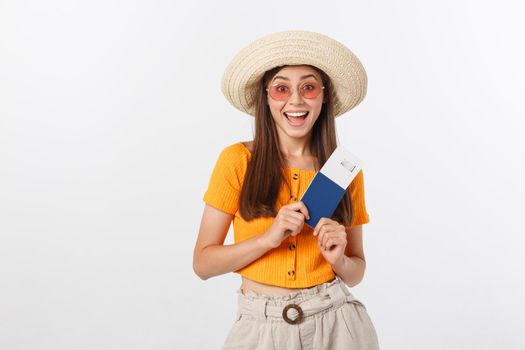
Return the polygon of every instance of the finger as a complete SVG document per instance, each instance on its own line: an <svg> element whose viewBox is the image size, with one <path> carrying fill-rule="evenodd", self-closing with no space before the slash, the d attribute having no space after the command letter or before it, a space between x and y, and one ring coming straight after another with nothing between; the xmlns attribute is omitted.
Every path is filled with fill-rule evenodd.
<svg viewBox="0 0 525 350"><path fill-rule="evenodd" d="M284 212L286 215L291 216L296 218L302 222L304 222L304 220L305 216L300 212L295 211L286 209L285 208Z"/></svg>
<svg viewBox="0 0 525 350"><path fill-rule="evenodd" d="M319 227L317 234L319 235L322 232L331 232L337 230L337 226L329 223L326 223Z"/></svg>
<svg viewBox="0 0 525 350"><path fill-rule="evenodd" d="M295 211L300 212L306 217L308 217L308 211L306 207L303 202L300 201L292 203L282 206L285 207L287 209Z"/></svg>
<svg viewBox="0 0 525 350"><path fill-rule="evenodd" d="M329 241L336 242L346 241L346 236L343 236L340 231L334 231L327 232L323 235L323 239L320 243L325 247L329 245Z"/></svg>
<svg viewBox="0 0 525 350"><path fill-rule="evenodd" d="M322 226L327 225L332 225L337 222L325 217L322 217L319 221L314 229L314 236L316 236L319 232Z"/></svg>
<svg viewBox="0 0 525 350"><path fill-rule="evenodd" d="M296 210L298 209L307 219L310 219L309 213L307 208L305 204L301 201L299 201L295 203L291 203L294 205L293 209Z"/></svg>
<svg viewBox="0 0 525 350"><path fill-rule="evenodd" d="M296 236L300 234L302 231L302 227L300 227L294 232L293 231L291 235L293 236Z"/></svg>
<svg viewBox="0 0 525 350"><path fill-rule="evenodd" d="M329 231L330 233L330 227L327 225L325 225L321 227L318 233L318 243L321 248L324 248L325 238L324 238Z"/></svg>
<svg viewBox="0 0 525 350"><path fill-rule="evenodd" d="M316 234L318 239L318 243L322 248L323 238L324 234L325 236L326 230L323 225L314 235L315 236Z"/></svg>
<svg viewBox="0 0 525 350"><path fill-rule="evenodd" d="M283 219L287 224L286 226L293 225L294 231L296 226L300 226L300 225L303 221L303 220L290 216L284 216Z"/></svg>
<svg viewBox="0 0 525 350"><path fill-rule="evenodd" d="M280 227L285 228L285 233L288 234L292 233L297 222L294 222L294 220L298 220L298 219L291 217L287 215L283 212L281 212L277 219Z"/></svg>
<svg viewBox="0 0 525 350"><path fill-rule="evenodd" d="M326 249L326 245L327 241L331 238L331 233L327 231L326 225L323 230L324 231L322 237L320 237L320 246L324 249Z"/></svg>
<svg viewBox="0 0 525 350"><path fill-rule="evenodd" d="M322 248L326 246L327 242L327 240L333 237L337 237L338 235L336 230L335 230L333 225L325 225L321 230L321 232L318 239L319 239L319 243Z"/></svg>
<svg viewBox="0 0 525 350"><path fill-rule="evenodd" d="M344 245L345 241L343 238L337 237L333 237L328 239L325 245L325 249L329 250L330 249L334 246L341 245L341 246Z"/></svg>
<svg viewBox="0 0 525 350"><path fill-rule="evenodd" d="M291 230L291 235L294 236L295 236L302 232L303 224L304 226L304 222L303 220L299 220L295 218L290 217L285 219L286 221L287 219L287 224L284 226Z"/></svg>
<svg viewBox="0 0 525 350"><path fill-rule="evenodd" d="M324 225L325 221L326 218L322 217L318 222L314 228L314 236L317 236L319 233L322 226Z"/></svg>

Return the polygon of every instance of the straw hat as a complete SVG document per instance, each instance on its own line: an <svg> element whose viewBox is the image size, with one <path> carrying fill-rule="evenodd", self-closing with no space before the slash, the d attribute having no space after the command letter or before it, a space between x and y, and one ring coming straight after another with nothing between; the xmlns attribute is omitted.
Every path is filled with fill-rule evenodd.
<svg viewBox="0 0 525 350"><path fill-rule="evenodd" d="M238 52L228 65L223 75L221 83L221 90L228 101L237 109L250 115L254 116L254 101L257 84L266 71L278 66L308 64L323 70L331 78L333 89L334 115L336 117L350 110L360 103L366 95L367 85L367 77L364 67L354 53L341 43L327 36L315 32L299 30L291 30L269 34L256 40Z"/></svg>

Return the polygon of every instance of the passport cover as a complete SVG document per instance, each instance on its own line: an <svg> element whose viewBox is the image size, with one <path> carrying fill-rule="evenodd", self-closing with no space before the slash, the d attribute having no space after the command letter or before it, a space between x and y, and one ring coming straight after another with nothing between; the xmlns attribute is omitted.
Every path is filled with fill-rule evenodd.
<svg viewBox="0 0 525 350"><path fill-rule="evenodd" d="M311 219L305 221L313 230L322 217L331 218L350 184L360 170L362 169L363 161L340 144L334 151L318 173L316 174L300 200L304 203L308 210Z"/></svg>

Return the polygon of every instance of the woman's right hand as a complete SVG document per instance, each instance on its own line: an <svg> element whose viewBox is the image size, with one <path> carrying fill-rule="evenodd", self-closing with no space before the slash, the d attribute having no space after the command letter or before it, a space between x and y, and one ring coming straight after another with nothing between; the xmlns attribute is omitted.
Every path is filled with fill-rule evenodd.
<svg viewBox="0 0 525 350"><path fill-rule="evenodd" d="M301 232L304 225L305 218L310 219L309 214L306 207L302 201L296 202L282 206L274 219L272 224L268 230L263 235L264 240L266 241L270 248L275 248L279 246L283 240L287 238L290 235L295 236Z"/></svg>

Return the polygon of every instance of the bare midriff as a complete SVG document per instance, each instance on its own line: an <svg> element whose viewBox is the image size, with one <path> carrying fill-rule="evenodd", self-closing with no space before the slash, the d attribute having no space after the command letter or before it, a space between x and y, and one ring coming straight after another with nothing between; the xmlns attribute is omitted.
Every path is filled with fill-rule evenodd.
<svg viewBox="0 0 525 350"><path fill-rule="evenodd" d="M242 276L242 281L241 288L244 294L249 291L253 291L259 294L268 295L276 294L281 295L285 295L299 290L302 288L296 289L285 288L277 286L265 284L258 282L252 280Z"/></svg>
<svg viewBox="0 0 525 350"><path fill-rule="evenodd" d="M286 295L291 293L296 292L302 289L308 289L306 288L285 288L277 286L265 284L251 280L244 276L241 276L242 280L241 289L244 294L249 291L256 292L258 294L267 295L267 296L275 294L282 295Z"/></svg>

